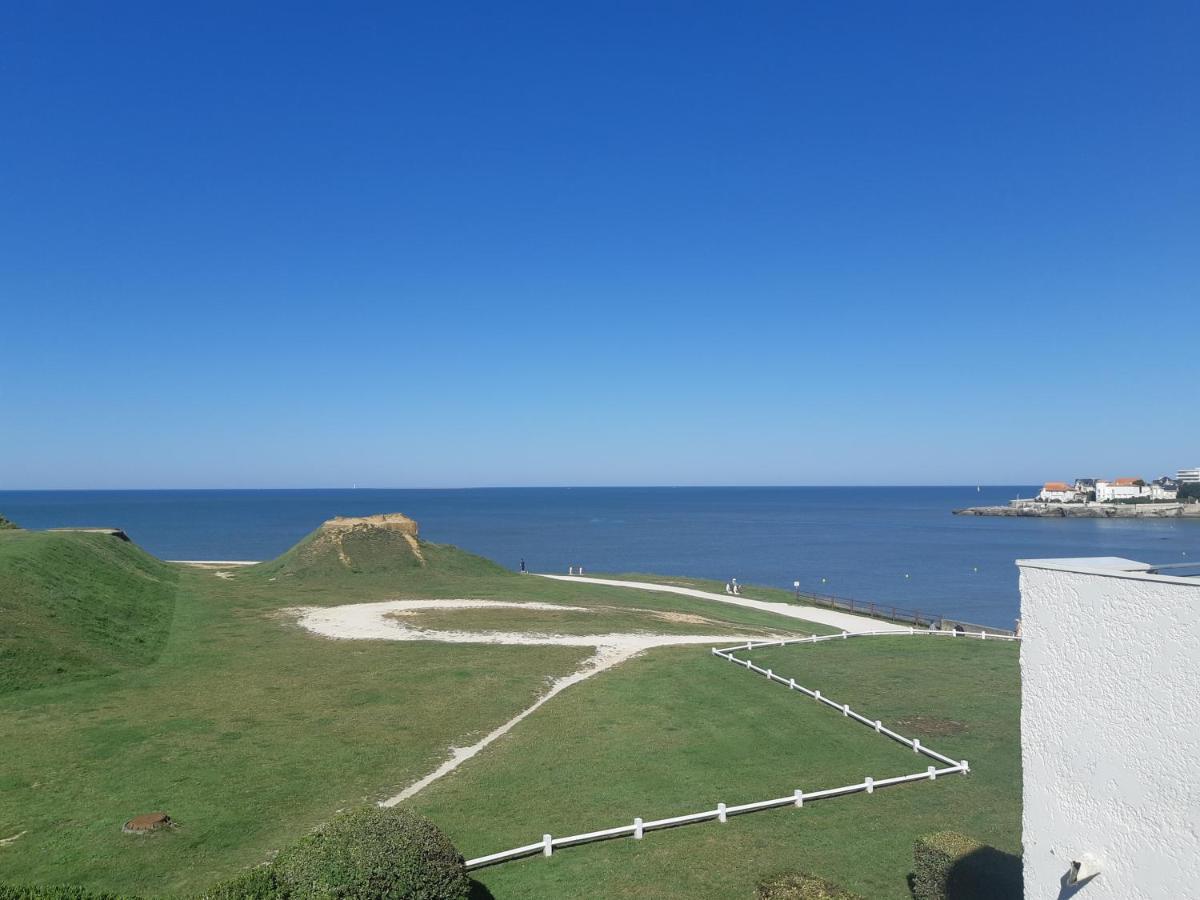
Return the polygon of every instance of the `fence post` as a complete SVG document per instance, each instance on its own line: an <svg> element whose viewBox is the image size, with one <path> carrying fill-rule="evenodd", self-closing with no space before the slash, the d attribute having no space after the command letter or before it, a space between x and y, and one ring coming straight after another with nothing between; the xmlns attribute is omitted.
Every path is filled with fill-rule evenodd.
<svg viewBox="0 0 1200 900"><path fill-rule="evenodd" d="M543 850L542 852L545 857L551 856L553 851L552 840L552 836L549 834L543 834Z"/></svg>
<svg viewBox="0 0 1200 900"><path fill-rule="evenodd" d="M963 774L969 773L970 769L969 764L967 760L961 760L960 764L963 770Z"/></svg>
<svg viewBox="0 0 1200 900"><path fill-rule="evenodd" d="M724 823L727 821L726 808L726 804L722 802L717 805L717 818L719 822Z"/></svg>
<svg viewBox="0 0 1200 900"><path fill-rule="evenodd" d="M847 631L843 630L842 634L842 638L845 639L849 636Z"/></svg>
<svg viewBox="0 0 1200 900"><path fill-rule="evenodd" d="M927 770L929 780L936 780L936 770L934 766L929 766Z"/></svg>
<svg viewBox="0 0 1200 900"><path fill-rule="evenodd" d="M634 830L633 837L639 840L643 838L643 820L639 817L635 817L634 822Z"/></svg>
<svg viewBox="0 0 1200 900"><path fill-rule="evenodd" d="M920 753L921 749L921 745L919 739L914 738L912 743L914 753Z"/></svg>
<svg viewBox="0 0 1200 900"><path fill-rule="evenodd" d="M797 788L794 792L794 803L796 808L803 808L803 791Z"/></svg>
<svg viewBox="0 0 1200 900"><path fill-rule="evenodd" d="M843 704L842 709L844 716L849 717L849 708L848 704Z"/></svg>
<svg viewBox="0 0 1200 900"><path fill-rule="evenodd" d="M789 689L791 690L795 690L796 688L796 684L794 678L790 679L789 680Z"/></svg>
<svg viewBox="0 0 1200 900"><path fill-rule="evenodd" d="M874 779L871 777L866 777L865 780L866 789L866 793L872 794L874 789Z"/></svg>
<svg viewBox="0 0 1200 900"><path fill-rule="evenodd" d="M769 680L773 678L773 670L769 668L768 668L766 672L766 676Z"/></svg>
<svg viewBox="0 0 1200 900"><path fill-rule="evenodd" d="M915 630L914 628L910 626L910 635L915 635Z"/></svg>
<svg viewBox="0 0 1200 900"><path fill-rule="evenodd" d="M877 733L881 731L881 721L877 719L874 723L874 729Z"/></svg>
<svg viewBox="0 0 1200 900"><path fill-rule="evenodd" d="M814 700L819 701L821 700L821 694L820 690L816 690L815 692L814 690Z"/></svg>

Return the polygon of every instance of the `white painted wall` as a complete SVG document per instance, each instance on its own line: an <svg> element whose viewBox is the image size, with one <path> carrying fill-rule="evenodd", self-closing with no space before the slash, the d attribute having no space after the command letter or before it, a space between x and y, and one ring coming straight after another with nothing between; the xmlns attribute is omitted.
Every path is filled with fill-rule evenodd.
<svg viewBox="0 0 1200 900"><path fill-rule="evenodd" d="M1145 564L1113 558L1019 561L1022 622L1022 707L1024 871L1026 900L1158 900L1200 898L1200 579L1149 575ZM1097 860L1100 874L1080 887L1066 888L1063 880L1072 861L1088 855Z"/></svg>

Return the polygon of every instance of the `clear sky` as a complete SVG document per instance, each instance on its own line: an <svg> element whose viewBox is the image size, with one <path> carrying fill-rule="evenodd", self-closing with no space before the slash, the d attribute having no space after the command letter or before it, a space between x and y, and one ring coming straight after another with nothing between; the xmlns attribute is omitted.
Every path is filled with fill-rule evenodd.
<svg viewBox="0 0 1200 900"><path fill-rule="evenodd" d="M1189 3L429 3L47 3L5 3L0 33L0 488L920 483L1026 483L1078 475L1155 475L1200 462L1200 5Z"/></svg>

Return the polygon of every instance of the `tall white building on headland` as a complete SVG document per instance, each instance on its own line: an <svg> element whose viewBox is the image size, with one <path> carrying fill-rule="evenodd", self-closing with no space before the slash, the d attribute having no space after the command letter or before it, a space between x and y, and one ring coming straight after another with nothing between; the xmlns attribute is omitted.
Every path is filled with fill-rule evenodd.
<svg viewBox="0 0 1200 900"><path fill-rule="evenodd" d="M1200 897L1200 593L1200 577L1181 577L1194 570L1149 565L1121 558L1019 560L1021 595L1022 730L1024 879L1026 900L1162 900Z"/></svg>
<svg viewBox="0 0 1200 900"><path fill-rule="evenodd" d="M1181 483L1200 483L1200 468L1189 468L1187 469L1180 469L1177 474L1176 480Z"/></svg>

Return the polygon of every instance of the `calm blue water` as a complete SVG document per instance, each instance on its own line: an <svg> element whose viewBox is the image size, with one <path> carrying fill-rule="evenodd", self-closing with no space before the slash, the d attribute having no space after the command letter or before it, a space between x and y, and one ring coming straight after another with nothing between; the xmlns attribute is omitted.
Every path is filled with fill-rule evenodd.
<svg viewBox="0 0 1200 900"><path fill-rule="evenodd" d="M403 490L0 492L0 512L28 528L111 524L125 529L135 541L160 557L174 559L265 559L278 555L329 516L399 511L418 519L425 539L456 544L515 568L522 556L533 571L565 571L568 564L583 564L589 571L638 571L702 576L789 587L794 579L815 590L923 610L985 624L1010 626L1018 611L1016 558L1119 555L1157 564L1200 559L1200 521L997 519L951 516L950 509L1032 495L1033 487L988 487L840 488L606 488Z"/></svg>

